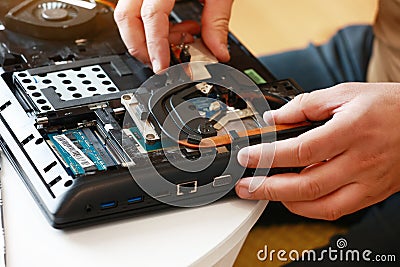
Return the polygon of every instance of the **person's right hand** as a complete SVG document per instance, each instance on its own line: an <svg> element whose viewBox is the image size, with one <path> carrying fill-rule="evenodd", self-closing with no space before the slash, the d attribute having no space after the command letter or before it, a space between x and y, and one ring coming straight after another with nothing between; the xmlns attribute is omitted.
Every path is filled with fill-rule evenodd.
<svg viewBox="0 0 400 267"><path fill-rule="evenodd" d="M168 67L170 60L170 53L169 49L170 43L180 44L181 42L189 43L193 41L193 35L200 33L200 27L195 21L187 21L174 25L170 24L169 19L169 15L173 8L175 0L119 0L114 13L114 17L119 29L122 38L128 49L129 53L145 63L151 64L155 73ZM202 26L201 28L202 38L205 44L217 58L218 60L223 62L228 61L230 57L227 46L228 27L233 0L205 0L202 18Z"/></svg>
<svg viewBox="0 0 400 267"><path fill-rule="evenodd" d="M239 164L251 168L279 168L308 166L299 173L285 173L264 177L243 178L236 184L236 190L239 196L246 199L264 199L281 202L292 212L306 217L333 220L379 202L400 191L400 136L398 128L400 124L400 83L345 83L330 88L299 95L281 108L264 114L268 121L272 118L276 124L296 123L306 121L321 121L329 119L325 124L293 138L243 148L238 155Z"/></svg>

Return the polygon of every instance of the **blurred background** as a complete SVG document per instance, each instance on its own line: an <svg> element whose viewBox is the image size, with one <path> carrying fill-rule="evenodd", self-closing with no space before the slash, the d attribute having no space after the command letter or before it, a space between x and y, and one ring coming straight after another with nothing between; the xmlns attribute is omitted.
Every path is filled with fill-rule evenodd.
<svg viewBox="0 0 400 267"><path fill-rule="evenodd" d="M326 41L340 28L346 25L357 24L372 23L376 12L377 0L294 0L235 0L230 27L232 32L256 55L270 54L290 49L305 47L309 42L322 43Z"/></svg>

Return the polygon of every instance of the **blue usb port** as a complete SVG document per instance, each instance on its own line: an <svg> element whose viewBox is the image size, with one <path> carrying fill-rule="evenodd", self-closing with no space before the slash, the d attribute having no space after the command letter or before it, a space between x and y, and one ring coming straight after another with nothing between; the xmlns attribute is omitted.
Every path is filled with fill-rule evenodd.
<svg viewBox="0 0 400 267"><path fill-rule="evenodd" d="M100 204L100 208L103 209L113 208L117 206L117 202L115 201L110 201L108 202L102 203Z"/></svg>
<svg viewBox="0 0 400 267"><path fill-rule="evenodd" d="M141 196L137 197L134 197L130 198L127 200L128 204L132 204L136 203L141 202L143 201L143 197Z"/></svg>

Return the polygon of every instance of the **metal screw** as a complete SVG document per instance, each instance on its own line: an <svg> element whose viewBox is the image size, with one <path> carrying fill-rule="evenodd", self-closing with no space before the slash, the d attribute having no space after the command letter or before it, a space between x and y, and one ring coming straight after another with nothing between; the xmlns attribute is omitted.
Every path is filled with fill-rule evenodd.
<svg viewBox="0 0 400 267"><path fill-rule="evenodd" d="M123 95L122 97L123 99L128 101L131 100L131 96L129 95Z"/></svg>

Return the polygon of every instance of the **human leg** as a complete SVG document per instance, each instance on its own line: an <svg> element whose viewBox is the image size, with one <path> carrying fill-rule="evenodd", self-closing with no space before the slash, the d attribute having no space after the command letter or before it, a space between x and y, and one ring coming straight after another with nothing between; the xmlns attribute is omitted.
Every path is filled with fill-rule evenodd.
<svg viewBox="0 0 400 267"><path fill-rule="evenodd" d="M286 52L274 55L266 56L260 58L261 62L279 79L291 77L306 91L311 91L317 89L326 88L339 83L357 81L361 82L366 80L367 69L372 50L373 34L371 26L361 25L363 26L351 26L341 30L329 41L325 44L318 46L311 44L304 49Z"/></svg>

